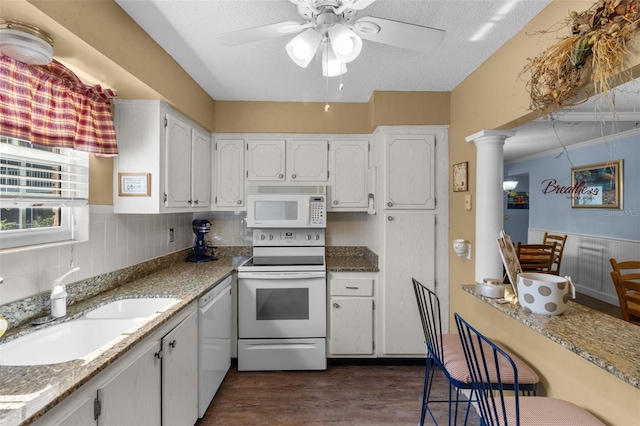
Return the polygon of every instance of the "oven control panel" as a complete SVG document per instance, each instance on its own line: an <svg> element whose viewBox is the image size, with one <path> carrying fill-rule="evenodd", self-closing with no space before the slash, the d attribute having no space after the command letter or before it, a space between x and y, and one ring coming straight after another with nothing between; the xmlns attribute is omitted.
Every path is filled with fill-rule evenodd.
<svg viewBox="0 0 640 426"><path fill-rule="evenodd" d="M263 247L304 246L325 246L325 229L253 229L253 246Z"/></svg>

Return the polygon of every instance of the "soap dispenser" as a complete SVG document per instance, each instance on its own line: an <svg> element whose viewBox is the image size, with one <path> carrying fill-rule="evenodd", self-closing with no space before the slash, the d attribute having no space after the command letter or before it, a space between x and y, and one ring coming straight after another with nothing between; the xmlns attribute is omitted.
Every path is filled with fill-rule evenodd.
<svg viewBox="0 0 640 426"><path fill-rule="evenodd" d="M51 316L54 318L58 318L66 316L67 294L66 287L62 281L69 275L76 272L81 268L75 267L60 277L54 280L51 295Z"/></svg>

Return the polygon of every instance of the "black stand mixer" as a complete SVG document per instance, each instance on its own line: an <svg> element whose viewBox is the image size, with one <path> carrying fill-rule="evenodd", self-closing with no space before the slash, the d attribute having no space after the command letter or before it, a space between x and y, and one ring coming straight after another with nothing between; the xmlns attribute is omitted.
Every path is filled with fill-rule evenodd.
<svg viewBox="0 0 640 426"><path fill-rule="evenodd" d="M210 230L211 224L209 220L203 219L195 219L192 223L192 229L196 236L195 244L191 252L185 260L189 262L199 263L217 260L217 258L213 255L213 251L211 251L211 255L207 255L206 251L215 247L208 245L205 236Z"/></svg>

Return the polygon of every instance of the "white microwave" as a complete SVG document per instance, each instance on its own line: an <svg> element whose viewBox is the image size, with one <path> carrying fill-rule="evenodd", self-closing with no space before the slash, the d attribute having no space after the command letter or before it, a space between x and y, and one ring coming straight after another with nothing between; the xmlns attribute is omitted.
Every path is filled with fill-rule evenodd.
<svg viewBox="0 0 640 426"><path fill-rule="evenodd" d="M252 228L326 228L326 186L253 186L248 188L247 201L247 227Z"/></svg>

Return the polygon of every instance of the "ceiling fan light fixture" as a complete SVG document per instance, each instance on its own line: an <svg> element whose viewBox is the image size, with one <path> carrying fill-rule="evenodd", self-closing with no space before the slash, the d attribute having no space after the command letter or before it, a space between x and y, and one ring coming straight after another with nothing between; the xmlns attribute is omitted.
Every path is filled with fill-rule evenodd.
<svg viewBox="0 0 640 426"><path fill-rule="evenodd" d="M347 72L347 68L345 63L339 60L332 49L326 44L323 49L322 66L322 73L323 77L333 77L341 75Z"/></svg>
<svg viewBox="0 0 640 426"><path fill-rule="evenodd" d="M0 19L0 53L20 62L32 65L45 65L51 62L53 58L53 39L49 34L32 25L16 21L4 19Z"/></svg>
<svg viewBox="0 0 640 426"><path fill-rule="evenodd" d="M299 66L303 68L306 68L315 55L322 38L319 33L313 29L308 29L292 39L286 46L286 50L290 58Z"/></svg>
<svg viewBox="0 0 640 426"><path fill-rule="evenodd" d="M362 49L362 39L355 34L352 30L341 24L336 24L329 29L328 34L331 44L332 49L338 60L344 63L350 62L357 58Z"/></svg>

